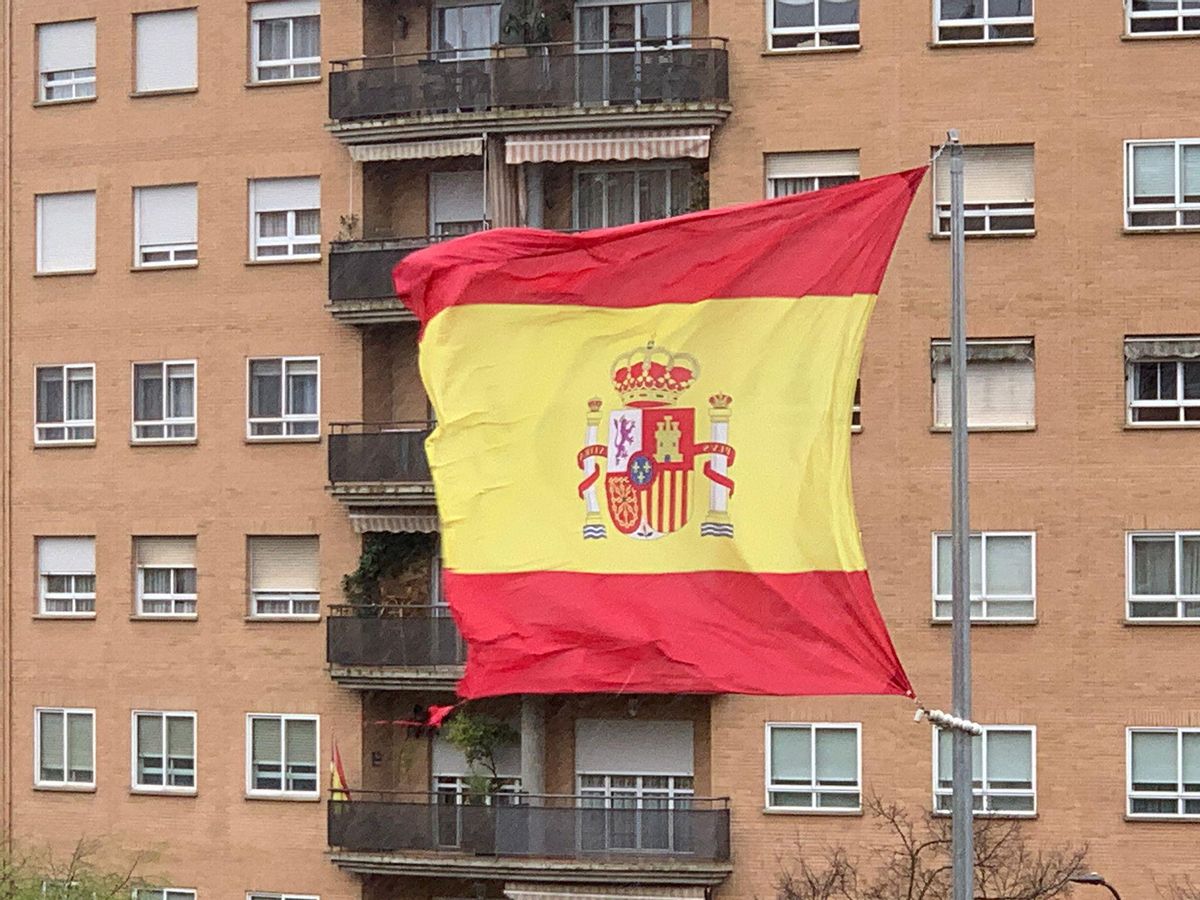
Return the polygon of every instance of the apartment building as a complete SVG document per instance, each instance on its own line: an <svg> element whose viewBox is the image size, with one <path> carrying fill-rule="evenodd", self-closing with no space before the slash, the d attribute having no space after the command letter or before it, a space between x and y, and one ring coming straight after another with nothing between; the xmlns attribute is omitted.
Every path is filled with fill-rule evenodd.
<svg viewBox="0 0 1200 900"><path fill-rule="evenodd" d="M1200 11L1194 0L1101 0L1075 5L1014 0L675 0L671 2L415 0L5 0L4 11L3 498L3 828L21 846L67 849L81 837L104 836L112 851L156 850L154 900L199 898L765 897L797 846L845 845L864 856L885 840L862 810L873 793L917 810L948 808L948 747L895 698L525 696L478 705L522 735L497 753L498 793L481 799L462 751L412 723L428 705L449 702L465 656L438 585L437 508L422 447L432 417L416 372L416 323L391 293L389 269L413 249L489 226L589 229L808 190L921 164L956 126L966 146L975 688L978 814L1022 818L1033 842L1088 844L1090 865L1135 894L1195 870L1200 833L1200 505L1196 485L1200 415L1200 104L1194 78ZM852 429L857 506L878 601L920 696L934 706L948 700L948 176L936 163L901 236L869 336ZM335 746L346 763L350 797L329 798L327 770Z"/></svg>

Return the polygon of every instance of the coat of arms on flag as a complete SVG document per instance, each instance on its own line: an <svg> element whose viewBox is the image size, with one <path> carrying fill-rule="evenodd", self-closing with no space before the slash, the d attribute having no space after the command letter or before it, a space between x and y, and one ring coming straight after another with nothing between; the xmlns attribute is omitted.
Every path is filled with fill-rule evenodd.
<svg viewBox="0 0 1200 900"><path fill-rule="evenodd" d="M604 402L596 396L588 401L584 447L576 458L585 475L577 490L587 506L583 538L600 539L608 537L597 497L601 458L605 465L604 492L609 519L619 533L641 540L653 540L683 529L691 520L695 494L694 471L696 459L710 455L701 472L710 483L708 511L699 531L704 536L733 537L727 506L735 485L726 473L736 454L727 441L732 398L720 392L709 397L709 441L696 441L696 409L677 405L681 395L699 378L699 365L693 356L658 346L652 341L615 359L611 372L612 385L624 405L607 416L607 442L597 443Z"/></svg>

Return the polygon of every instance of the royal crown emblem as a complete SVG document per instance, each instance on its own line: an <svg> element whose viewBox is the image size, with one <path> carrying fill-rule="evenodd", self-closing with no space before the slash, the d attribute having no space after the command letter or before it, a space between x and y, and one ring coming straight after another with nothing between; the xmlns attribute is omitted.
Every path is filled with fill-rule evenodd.
<svg viewBox="0 0 1200 900"><path fill-rule="evenodd" d="M607 529L597 498L601 459L606 466L604 489L609 520L620 534L649 541L679 531L689 525L695 491L694 470L697 458L708 456L700 471L708 481L708 511L699 529L702 536L733 537L733 528L727 509L735 485L727 474L736 454L728 442L732 397L720 392L709 397L709 441L696 442L696 409L677 405L681 395L700 379L698 360L689 354L658 347L652 341L615 359L610 380L623 405L607 414L607 441L600 444L599 429L603 417L603 401L596 396L588 401L584 447L576 458L585 475L577 490L585 505L584 539L606 539Z"/></svg>

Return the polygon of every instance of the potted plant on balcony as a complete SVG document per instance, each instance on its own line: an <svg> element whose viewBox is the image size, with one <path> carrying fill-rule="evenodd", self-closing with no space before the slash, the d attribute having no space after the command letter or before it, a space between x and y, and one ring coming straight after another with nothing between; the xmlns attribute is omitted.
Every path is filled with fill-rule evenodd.
<svg viewBox="0 0 1200 900"><path fill-rule="evenodd" d="M528 56L531 46L549 44L553 35L553 22L570 20L570 6L558 0L551 2L544 0L504 0L501 6L501 26L500 45L497 52L499 56ZM543 46L540 51L546 52Z"/></svg>
<svg viewBox="0 0 1200 900"><path fill-rule="evenodd" d="M436 550L436 535L416 533L383 533L371 532L364 537L362 551L356 570L343 576L341 586L347 603L358 608L361 616L395 614L407 608L428 606L430 602L433 557Z"/></svg>
<svg viewBox="0 0 1200 900"><path fill-rule="evenodd" d="M497 753L502 748L516 743L519 739L519 733L508 723L490 716L464 710L455 713L442 732L442 737L449 743L462 751L471 773L467 778L467 791L463 801L471 805L486 805L504 786L498 771Z"/></svg>

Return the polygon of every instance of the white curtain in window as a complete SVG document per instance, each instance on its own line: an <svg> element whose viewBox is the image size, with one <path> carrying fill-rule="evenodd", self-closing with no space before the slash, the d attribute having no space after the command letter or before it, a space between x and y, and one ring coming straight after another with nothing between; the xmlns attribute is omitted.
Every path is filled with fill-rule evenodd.
<svg viewBox="0 0 1200 900"><path fill-rule="evenodd" d="M987 540L987 568L988 580L987 591L991 595L1027 596L1033 594L1033 583L1031 561L1031 538L1016 536L989 536Z"/></svg>
<svg viewBox="0 0 1200 900"><path fill-rule="evenodd" d="M267 2L256 2L251 4L250 8L251 20L258 21L269 19L320 15L320 0L267 0Z"/></svg>
<svg viewBox="0 0 1200 900"><path fill-rule="evenodd" d="M140 537L135 539L137 564L144 567L167 568L190 568L196 566L196 539L192 537Z"/></svg>
<svg viewBox="0 0 1200 900"><path fill-rule="evenodd" d="M937 539L937 593L946 597L952 594L952 538L948 535L939 535ZM970 592L972 596L978 596L984 593L982 565L982 537L974 534L969 539Z"/></svg>
<svg viewBox="0 0 1200 900"><path fill-rule="evenodd" d="M197 85L197 10L191 9L140 14L135 17L136 43L136 90L150 91L192 88Z"/></svg>
<svg viewBox="0 0 1200 900"><path fill-rule="evenodd" d="M254 537L250 539L251 584L254 590L272 590L276 591L297 590L317 591L319 585L318 537L299 536L295 537Z"/></svg>
<svg viewBox="0 0 1200 900"><path fill-rule="evenodd" d="M37 201L38 272L87 270L95 268L96 209L94 191L39 195Z"/></svg>
<svg viewBox="0 0 1200 900"><path fill-rule="evenodd" d="M289 399L286 412L293 415L316 414L318 403L318 363L314 360L288 362L287 367L288 395Z"/></svg>
<svg viewBox="0 0 1200 900"><path fill-rule="evenodd" d="M1133 192L1135 197L1150 197L1175 198L1175 147L1171 144L1133 146Z"/></svg>
<svg viewBox="0 0 1200 900"><path fill-rule="evenodd" d="M95 537L43 537L38 539L39 572L43 574L95 574Z"/></svg>
<svg viewBox="0 0 1200 900"><path fill-rule="evenodd" d="M1159 537L1134 537L1133 542L1133 594L1138 595L1173 595L1175 591L1175 544L1173 535Z"/></svg>
<svg viewBox="0 0 1200 900"><path fill-rule="evenodd" d="M981 361L969 362L967 368L968 402L968 424L972 427L1029 427L1035 423L1035 384L1033 363L1023 361ZM934 403L935 425L948 428L951 423L951 388L950 365L938 363L935 367Z"/></svg>
<svg viewBox="0 0 1200 900"><path fill-rule="evenodd" d="M1200 733L1191 732L1182 734L1182 745L1181 776L1186 790L1195 791L1200 790Z"/></svg>
<svg viewBox="0 0 1200 900"><path fill-rule="evenodd" d="M1134 783L1175 784L1178 778L1178 763L1177 732L1137 732L1132 735L1132 757L1133 779Z"/></svg>
<svg viewBox="0 0 1200 900"><path fill-rule="evenodd" d="M819 781L857 781L857 734L851 729L819 729L815 731L816 741L816 773Z"/></svg>
<svg viewBox="0 0 1200 900"><path fill-rule="evenodd" d="M282 211L305 209L320 209L320 196L319 177L309 177L259 179L252 182L254 208L257 212Z"/></svg>
<svg viewBox="0 0 1200 900"><path fill-rule="evenodd" d="M39 60L39 72L45 72L95 68L95 19L39 25L37 29Z"/></svg>
<svg viewBox="0 0 1200 900"><path fill-rule="evenodd" d="M986 736L987 742L988 770L987 777L989 782L1033 782L1032 736L1031 732L1015 731L989 731Z"/></svg>
<svg viewBox="0 0 1200 900"><path fill-rule="evenodd" d="M965 203L972 204L1034 202L1034 147L1030 145L969 146L964 148L964 179ZM937 204L950 203L949 158L943 154L935 165L935 187Z"/></svg>
<svg viewBox="0 0 1200 900"><path fill-rule="evenodd" d="M938 778L948 787L952 777L952 759L953 745L952 734L948 731L938 729ZM978 736L972 736L971 742L972 752L972 776L974 780L981 780L982 774L982 738Z"/></svg>
<svg viewBox="0 0 1200 900"><path fill-rule="evenodd" d="M809 782L812 777L812 729L808 727L797 728L773 727L770 731L771 753L771 780L778 783L788 781Z"/></svg>
<svg viewBox="0 0 1200 900"><path fill-rule="evenodd" d="M197 244L197 186L193 184L136 188L138 223L138 245Z"/></svg>
<svg viewBox="0 0 1200 900"><path fill-rule="evenodd" d="M1200 145L1183 145L1180 150L1181 158L1182 195L1185 202L1200 202ZM1200 13L1200 7L1196 10Z"/></svg>
<svg viewBox="0 0 1200 900"><path fill-rule="evenodd" d="M1200 596L1200 537L1182 537L1181 542L1180 575L1180 589L1182 595Z"/></svg>

